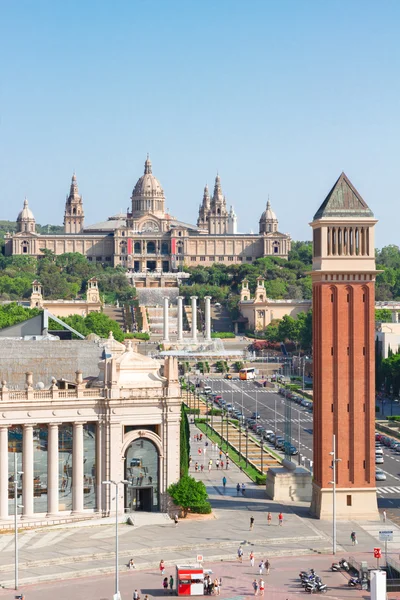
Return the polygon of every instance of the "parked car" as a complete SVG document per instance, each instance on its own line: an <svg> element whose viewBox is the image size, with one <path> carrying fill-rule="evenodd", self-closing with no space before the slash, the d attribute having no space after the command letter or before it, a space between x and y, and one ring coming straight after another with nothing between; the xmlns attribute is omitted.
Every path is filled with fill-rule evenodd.
<svg viewBox="0 0 400 600"><path fill-rule="evenodd" d="M289 448L289 454L294 456L298 454L298 451L296 447L292 445L290 445Z"/></svg>
<svg viewBox="0 0 400 600"><path fill-rule="evenodd" d="M271 441L271 436L275 435L273 434L275 433L271 430L266 430L263 435L264 439L268 440L266 441Z"/></svg>
<svg viewBox="0 0 400 600"><path fill-rule="evenodd" d="M386 479L386 475L382 469L376 468L376 481L385 481Z"/></svg>
<svg viewBox="0 0 400 600"><path fill-rule="evenodd" d="M225 379L230 380L232 379L232 375L228 373L225 374Z"/></svg>
<svg viewBox="0 0 400 600"><path fill-rule="evenodd" d="M255 419L259 419L261 418L259 413L253 412L252 415L252 417L250 418Z"/></svg>
<svg viewBox="0 0 400 600"><path fill-rule="evenodd" d="M375 464L382 464L384 463L384 459L383 455L377 454L375 460Z"/></svg>

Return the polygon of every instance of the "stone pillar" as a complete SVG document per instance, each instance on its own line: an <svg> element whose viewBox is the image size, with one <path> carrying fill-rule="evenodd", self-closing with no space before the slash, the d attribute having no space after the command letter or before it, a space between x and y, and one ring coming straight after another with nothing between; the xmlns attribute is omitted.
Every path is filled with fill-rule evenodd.
<svg viewBox="0 0 400 600"><path fill-rule="evenodd" d="M212 341L211 340L211 308L210 304L211 298L210 296L205 296L204 301L205 299L205 340L208 342Z"/></svg>
<svg viewBox="0 0 400 600"><path fill-rule="evenodd" d="M97 423L96 430L96 458L95 462L96 468L95 474L96 480L95 482L96 486L96 511L101 513L103 504L102 500L103 488L106 487L102 485L103 476L102 478L102 455L103 433L103 427L101 423Z"/></svg>
<svg viewBox="0 0 400 600"><path fill-rule="evenodd" d="M183 297L179 295L177 299L178 303L178 315L177 320L178 318L177 329L178 334L177 341L179 342L183 341Z"/></svg>
<svg viewBox="0 0 400 600"><path fill-rule="evenodd" d="M7 519L8 517L8 426L1 426L0 429L0 520Z"/></svg>
<svg viewBox="0 0 400 600"><path fill-rule="evenodd" d="M59 436L58 423L48 423L48 453L47 458L48 462L47 467L48 478L47 487L48 507L47 505L48 515L46 516L53 516L58 514L59 510Z"/></svg>
<svg viewBox="0 0 400 600"><path fill-rule="evenodd" d="M72 467L73 465L72 474L72 513L83 513L83 463L84 455L83 448L83 423L75 422L73 425L73 446Z"/></svg>
<svg viewBox="0 0 400 600"><path fill-rule="evenodd" d="M191 296L192 316L192 327L191 331L192 335L192 339L193 341L197 341L197 297L195 296Z"/></svg>
<svg viewBox="0 0 400 600"><path fill-rule="evenodd" d="M22 519L31 518L34 513L33 498L34 500L34 488L33 449L33 424L25 424L23 427L23 443L22 466L23 475L22 478L22 502L23 506L22 513Z"/></svg>
<svg viewBox="0 0 400 600"><path fill-rule="evenodd" d="M169 339L169 298L164 296L163 301L163 341L168 343Z"/></svg>

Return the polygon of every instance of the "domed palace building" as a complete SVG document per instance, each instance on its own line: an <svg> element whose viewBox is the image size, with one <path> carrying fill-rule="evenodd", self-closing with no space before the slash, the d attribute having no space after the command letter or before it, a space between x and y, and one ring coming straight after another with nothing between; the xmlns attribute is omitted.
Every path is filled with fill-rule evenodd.
<svg viewBox="0 0 400 600"><path fill-rule="evenodd" d="M86 256L88 260L116 266L121 265L134 272L147 273L152 272L165 273L179 271L182 266L210 265L216 262L227 264L249 262L264 256L276 256L287 258L291 243L290 235L278 232L278 221L269 201L259 221L259 233L237 233L237 216L232 207L228 210L219 175L216 176L212 197L206 185L196 225L191 225L180 221L166 212L164 191L154 174L149 156L145 162L144 173L136 183L131 196L131 206L126 213L114 215L104 221L85 227L83 201L78 189L77 179L74 173L65 205L63 234L38 234L35 230L35 219L26 199L17 219L17 233L7 234L5 240L5 251L7 255L17 255L42 256L41 249L49 249L57 255L69 252L77 252Z"/></svg>

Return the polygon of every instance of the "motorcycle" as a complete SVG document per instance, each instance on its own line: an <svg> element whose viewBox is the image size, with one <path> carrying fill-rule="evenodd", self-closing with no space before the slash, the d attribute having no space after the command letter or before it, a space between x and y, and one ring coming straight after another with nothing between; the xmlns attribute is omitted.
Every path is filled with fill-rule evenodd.
<svg viewBox="0 0 400 600"><path fill-rule="evenodd" d="M325 584L320 580L311 584L306 587L306 591L311 594L312 593L326 593L328 590L327 585Z"/></svg>
<svg viewBox="0 0 400 600"><path fill-rule="evenodd" d="M345 559L341 559L339 562L340 567L346 571L348 572L350 569L350 567L348 563Z"/></svg>
<svg viewBox="0 0 400 600"><path fill-rule="evenodd" d="M355 577L350 577L350 578L348 582L348 586L351 587L356 587L360 585L361 587L361 581L359 578Z"/></svg>

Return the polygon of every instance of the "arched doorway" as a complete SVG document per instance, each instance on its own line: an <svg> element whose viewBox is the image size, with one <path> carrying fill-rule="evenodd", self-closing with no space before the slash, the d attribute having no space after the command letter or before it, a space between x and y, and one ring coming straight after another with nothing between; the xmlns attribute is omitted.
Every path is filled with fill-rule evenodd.
<svg viewBox="0 0 400 600"><path fill-rule="evenodd" d="M125 458L125 477L129 482L126 495L126 509L133 511L159 511L159 453L155 444L149 439L142 437L131 442L126 451Z"/></svg>

